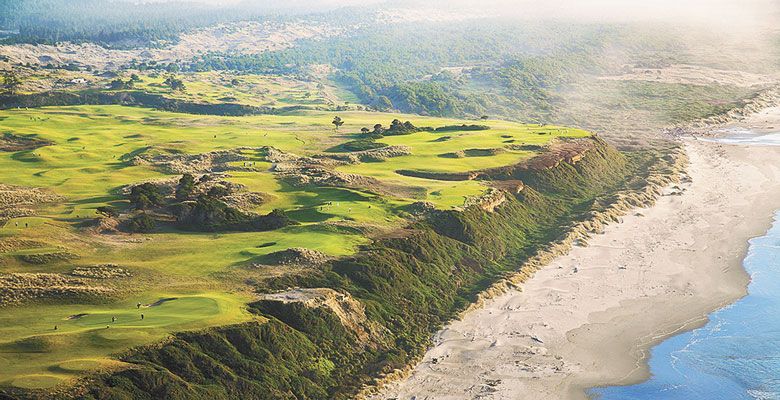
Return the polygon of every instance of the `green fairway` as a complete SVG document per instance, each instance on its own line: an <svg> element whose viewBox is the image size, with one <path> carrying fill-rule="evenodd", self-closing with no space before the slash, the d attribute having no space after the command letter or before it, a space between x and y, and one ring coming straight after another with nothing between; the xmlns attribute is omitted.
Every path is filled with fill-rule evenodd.
<svg viewBox="0 0 780 400"><path fill-rule="evenodd" d="M182 294L157 294L165 297L150 297L152 293L146 293L130 300L110 305L44 305L33 308L22 308L4 309L0 316L0 361L4 366L0 371L0 384L28 388L48 387L93 369L114 364L108 355L137 345L148 344L164 338L169 332L215 326L244 321L254 318L243 309L243 297L224 293ZM133 301L143 303L139 309Z"/></svg>

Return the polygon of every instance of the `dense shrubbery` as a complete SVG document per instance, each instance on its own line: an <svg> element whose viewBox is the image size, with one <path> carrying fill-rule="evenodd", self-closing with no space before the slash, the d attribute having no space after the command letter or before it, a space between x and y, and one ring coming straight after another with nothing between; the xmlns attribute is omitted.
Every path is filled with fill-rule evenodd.
<svg viewBox="0 0 780 400"><path fill-rule="evenodd" d="M148 233L153 232L156 227L156 221L150 216L144 213L135 216L130 219L127 223L127 227L128 231L135 233Z"/></svg>
<svg viewBox="0 0 780 400"><path fill-rule="evenodd" d="M136 208L140 210L145 210L154 207L158 207L164 205L164 196L161 192L159 187L151 183L144 183L139 185L138 185L131 188L130 193L128 197L130 201L134 206Z"/></svg>
<svg viewBox="0 0 780 400"><path fill-rule="evenodd" d="M475 124L469 125L464 124L462 125L449 125L435 128L434 132L440 132L463 131L471 131L490 130L490 127L485 125L473 125Z"/></svg>
<svg viewBox="0 0 780 400"><path fill-rule="evenodd" d="M228 189L219 185L211 186L206 193L197 194L197 182L191 174L185 174L180 179L174 190L174 196L166 198L161 187L153 183L144 183L131 188L128 199L136 210L152 210L159 215L175 217L175 226L188 230L212 232L223 231L269 231L296 224L281 210L274 210L266 215L258 215L245 212L226 203L224 197L231 195ZM144 212L131 217L126 226L130 232L149 232L154 229L155 219Z"/></svg>
<svg viewBox="0 0 780 400"><path fill-rule="evenodd" d="M148 107L167 111L209 115L232 116L240 116L264 114L274 114L299 108L295 106L284 108L261 107L230 103L211 104L207 103L196 103L170 98L156 94L145 93L138 91L101 92L85 91L83 92L48 92L20 95L0 95L0 109L35 107L85 105L118 105Z"/></svg>
<svg viewBox="0 0 780 400"><path fill-rule="evenodd" d="M372 139L360 139L356 140L350 141L339 146L339 149L350 152L356 152L370 150L385 147L388 145L386 144L377 142Z"/></svg>
<svg viewBox="0 0 780 400"><path fill-rule="evenodd" d="M175 213L178 218L178 225L189 230L213 232L222 231L266 231L278 229L295 224L282 210L274 210L267 215L259 216L248 214L221 201L217 195L201 195L194 203L183 203L175 206Z"/></svg>
<svg viewBox="0 0 780 400"><path fill-rule="evenodd" d="M18 29L19 33L14 40L36 43L53 43L63 41L89 41L117 47L129 47L148 44L160 40L175 41L180 33L196 28L208 26L221 22L244 20L256 16L233 9L215 9L192 3L178 2L155 2L151 3L97 0L5 0L0 3L0 27L7 29Z"/></svg>

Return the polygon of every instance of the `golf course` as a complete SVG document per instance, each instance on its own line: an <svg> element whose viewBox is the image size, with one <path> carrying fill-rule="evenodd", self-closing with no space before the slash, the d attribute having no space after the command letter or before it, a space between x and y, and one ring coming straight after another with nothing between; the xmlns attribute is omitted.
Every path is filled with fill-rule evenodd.
<svg viewBox="0 0 780 400"><path fill-rule="evenodd" d="M531 7L452 2L358 2L314 0L284 2L184 0L0 0L0 399L177 400L285 399L296 400L401 399L381 392L419 368L429 373L410 378L411 386L438 393L439 368L454 363L465 388L444 398L496 399L500 390L523 395L512 383L589 373L586 363L570 362L570 355L546 351L559 343L543 335L553 328L576 347L582 325L547 325L547 310L573 317L562 322L602 323L575 296L586 270L612 271L603 284L628 299L619 282L640 269L587 263L549 269L560 258L597 240L615 224L638 217L658 200L682 199L691 179L682 135L732 123L780 101L773 85L777 53L723 31L642 19L571 18ZM510 301L502 313L523 320L519 328L505 321L458 334L448 328L507 293L517 294L540 273L556 280L535 284L545 310L520 318L525 305ZM489 350L479 355L497 367L479 375L455 356L483 345ZM690 288L658 285L631 292L686 293ZM747 58L728 56L746 43L756 46ZM614 307L599 296L598 307ZM557 307L564 300L577 306Z"/></svg>
<svg viewBox="0 0 780 400"><path fill-rule="evenodd" d="M428 202L442 210L462 208L470 197L478 198L489 186L476 180L448 181L405 176L396 171L466 172L513 165L534 157L541 149L558 140L590 137L590 133L576 129L480 120L488 129L472 131L456 129L469 121L357 111L339 113L345 124L334 130L332 112L302 111L287 115L235 117L197 116L121 106L76 106L0 111L0 131L45 142L45 146L27 150L0 153L0 181L12 188L40 188L57 197L56 201L36 205L34 214L2 220L2 273L69 275L77 267L119 265L127 276L90 280L84 286L94 290L99 301L82 302L70 295L26 299L23 306L5 308L0 326L3 367L0 384L28 389L49 388L89 371L119 364L113 356L131 348L160 341L171 333L263 319L248 312L245 305L254 298L250 286L241 281L248 267L263 256L293 247L310 249L334 257L351 255L370 240L358 230L364 225L379 233L403 227L405 208L416 202ZM244 191L261 193L266 201L246 211L261 213L281 208L300 224L269 232L186 232L164 225L151 234L96 234L91 227L101 217L97 209L108 205L122 211L131 207L122 192L123 186L180 177L163 172L154 165L133 165L131 157L142 152L157 151L191 155L239 148L245 156L237 165L251 163L251 170L229 171L227 180L241 185ZM361 139L361 128L396 119L407 120L420 127L456 126L442 134L433 130L376 139L380 145L409 147L410 154L381 161L362 162L338 167L337 171L374 178L383 185L415 188L414 197L374 192L370 189L291 185L279 176L258 149L266 146L302 156L340 154L338 145ZM48 261L37 263L21 255L41 255ZM284 274L288 266L279 266L267 274ZM446 155L458 152L467 152L459 158ZM471 149L486 149L471 156ZM175 299L151 306L160 299Z"/></svg>

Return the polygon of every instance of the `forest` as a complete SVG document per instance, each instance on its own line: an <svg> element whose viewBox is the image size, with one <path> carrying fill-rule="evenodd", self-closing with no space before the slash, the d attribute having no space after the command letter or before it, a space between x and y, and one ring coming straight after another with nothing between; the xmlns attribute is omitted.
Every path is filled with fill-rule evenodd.
<svg viewBox="0 0 780 400"><path fill-rule="evenodd" d="M4 40L8 42L51 44L65 41L78 42L91 42L114 48L130 48L142 46L160 46L177 40L180 34L196 29L223 23L284 18L287 14L303 12L300 8L287 8L283 5L264 2L238 5L210 5L188 1L145 2L89 0L0 0L0 30L19 33ZM319 9L313 6L308 12Z"/></svg>
<svg viewBox="0 0 780 400"><path fill-rule="evenodd" d="M478 22L451 22L424 25L404 24L365 27L348 35L322 40L304 40L293 48L254 55L217 53L203 54L182 67L190 71L232 70L245 73L306 75L308 66L314 64L329 64L335 67L334 79L357 95L361 102L381 111L392 109L435 116L479 116L489 113L521 113L538 121L556 102L556 90L574 77L584 73L604 72L616 66L600 57L605 49L618 42L627 53L640 44L630 35L597 25L558 26L545 23L530 23L519 25L508 21L496 20L489 24Z"/></svg>

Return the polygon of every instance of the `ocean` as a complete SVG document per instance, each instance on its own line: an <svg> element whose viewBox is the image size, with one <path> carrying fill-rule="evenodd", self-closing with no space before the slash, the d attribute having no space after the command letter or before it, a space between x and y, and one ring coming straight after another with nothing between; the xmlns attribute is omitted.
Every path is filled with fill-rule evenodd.
<svg viewBox="0 0 780 400"><path fill-rule="evenodd" d="M720 400L761 400L780 399L780 213L778 213L771 229L763 236L751 240L748 253L743 264L752 279L748 288L749 294L736 302L709 315L709 322L701 328L672 337L651 349L649 364L652 377L644 383L628 386L593 388L588 392L593 398L601 400Z"/></svg>

